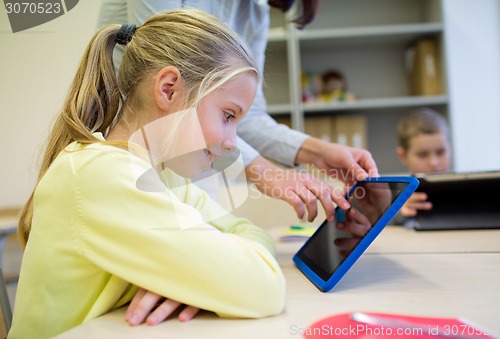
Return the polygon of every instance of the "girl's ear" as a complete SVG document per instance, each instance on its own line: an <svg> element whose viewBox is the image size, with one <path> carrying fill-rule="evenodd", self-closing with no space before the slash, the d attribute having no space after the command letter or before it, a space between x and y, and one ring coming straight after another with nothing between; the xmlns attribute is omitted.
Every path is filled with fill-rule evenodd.
<svg viewBox="0 0 500 339"><path fill-rule="evenodd" d="M176 67L172 66L166 66L160 70L157 74L154 84L154 95L157 106L163 111L170 112L173 104L177 98L178 95L181 88L181 76L179 71Z"/></svg>

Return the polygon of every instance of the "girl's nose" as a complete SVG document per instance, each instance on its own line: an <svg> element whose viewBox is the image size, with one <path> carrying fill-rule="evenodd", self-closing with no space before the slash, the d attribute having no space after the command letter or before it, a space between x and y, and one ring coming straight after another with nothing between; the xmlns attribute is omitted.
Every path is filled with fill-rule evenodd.
<svg viewBox="0 0 500 339"><path fill-rule="evenodd" d="M222 147L223 152L232 152L236 150L236 145L234 145L224 144Z"/></svg>
<svg viewBox="0 0 500 339"><path fill-rule="evenodd" d="M236 130L227 133L225 138L224 138L222 146L223 152L232 152L236 150L237 146L237 141Z"/></svg>

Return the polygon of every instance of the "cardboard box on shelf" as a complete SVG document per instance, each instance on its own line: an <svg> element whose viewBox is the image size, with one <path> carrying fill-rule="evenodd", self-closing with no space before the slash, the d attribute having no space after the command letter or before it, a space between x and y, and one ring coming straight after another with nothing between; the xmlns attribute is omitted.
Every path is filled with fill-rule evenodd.
<svg viewBox="0 0 500 339"><path fill-rule="evenodd" d="M407 50L406 55L411 94L416 95L436 95L442 93L438 57L437 44L435 39L431 38L421 38L414 42Z"/></svg>
<svg viewBox="0 0 500 339"><path fill-rule="evenodd" d="M353 114L348 115L326 116L310 116L305 118L304 123L306 133L312 136L319 138L328 142L334 142L358 148L367 148L367 124L365 115Z"/></svg>
<svg viewBox="0 0 500 339"><path fill-rule="evenodd" d="M334 122L335 118L330 116L309 116L311 117L306 116L304 120L304 129L305 133L323 140L328 142L332 142L335 140L334 127Z"/></svg>
<svg viewBox="0 0 500 339"><path fill-rule="evenodd" d="M335 117L335 132L336 138L335 142L349 146L357 148L367 149L367 123L365 115L355 114L357 115L341 115Z"/></svg>

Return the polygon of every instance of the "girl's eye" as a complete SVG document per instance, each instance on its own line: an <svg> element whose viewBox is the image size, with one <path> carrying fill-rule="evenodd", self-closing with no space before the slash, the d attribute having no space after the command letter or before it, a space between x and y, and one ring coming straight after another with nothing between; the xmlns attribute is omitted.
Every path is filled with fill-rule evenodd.
<svg viewBox="0 0 500 339"><path fill-rule="evenodd" d="M226 123L229 123L231 119L234 119L235 117L235 115L229 112L224 112L225 116L225 119Z"/></svg>

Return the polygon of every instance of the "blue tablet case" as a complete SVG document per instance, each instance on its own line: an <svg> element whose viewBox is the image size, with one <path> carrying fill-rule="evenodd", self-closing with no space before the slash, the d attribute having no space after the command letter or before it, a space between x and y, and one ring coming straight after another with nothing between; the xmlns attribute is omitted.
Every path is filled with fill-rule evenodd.
<svg viewBox="0 0 500 339"><path fill-rule="evenodd" d="M336 285L382 230L392 219L418 186L420 182L413 176L382 176L370 178L357 182L346 196L352 207L364 215L365 226L369 226L368 230L363 236L354 237L349 233L337 230L336 223L344 221L351 222L347 212L336 208L336 221L332 223L324 222L293 257L293 261L300 271L321 291L326 292L330 290ZM350 248L343 248L336 246L333 241L338 238L352 238L356 241L348 240L355 244Z"/></svg>

